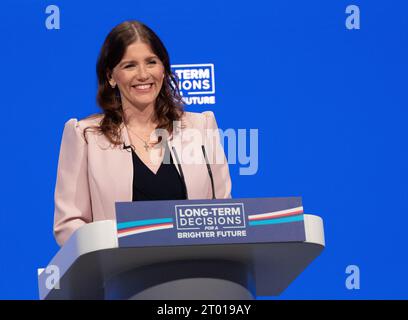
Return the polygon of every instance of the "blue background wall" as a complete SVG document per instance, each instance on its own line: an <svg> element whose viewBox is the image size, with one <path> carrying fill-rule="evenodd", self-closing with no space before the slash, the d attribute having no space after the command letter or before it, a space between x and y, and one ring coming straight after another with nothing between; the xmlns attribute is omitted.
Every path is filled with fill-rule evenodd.
<svg viewBox="0 0 408 320"><path fill-rule="evenodd" d="M96 87L95 66L97 54L106 35L113 26L127 19L138 19L152 27L164 41L171 55L173 64L215 63L217 105L187 107L189 111L214 110L220 128L259 128L259 170L255 176L239 176L239 165L230 165L234 197L302 196L306 212L324 217L327 247L323 254L278 298L357 299L407 298L407 262L406 235L408 204L407 106L408 6L407 1L328 1L322 0L254 1L163 1L53 1L3 0L0 5L1 47L1 75L0 79L2 128L0 233L0 299L37 299L37 267L45 267L58 248L52 236L53 198L58 155L63 125L71 117L81 118L96 111L95 94ZM347 30L345 8L351 4L359 5L361 12L361 30ZM47 30L45 8L51 4L58 5L61 11L61 30ZM352 264L359 265L361 273L361 290L347 290L345 268Z"/></svg>

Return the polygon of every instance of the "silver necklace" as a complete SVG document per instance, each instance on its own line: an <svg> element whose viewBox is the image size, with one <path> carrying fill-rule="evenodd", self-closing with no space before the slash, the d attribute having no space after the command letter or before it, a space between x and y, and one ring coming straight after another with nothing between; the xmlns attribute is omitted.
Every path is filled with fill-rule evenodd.
<svg viewBox="0 0 408 320"><path fill-rule="evenodd" d="M144 147L146 152L152 147L143 139L136 133L132 130L131 131L130 127L127 127L129 131L133 133L136 137L144 143L144 144L143 148Z"/></svg>

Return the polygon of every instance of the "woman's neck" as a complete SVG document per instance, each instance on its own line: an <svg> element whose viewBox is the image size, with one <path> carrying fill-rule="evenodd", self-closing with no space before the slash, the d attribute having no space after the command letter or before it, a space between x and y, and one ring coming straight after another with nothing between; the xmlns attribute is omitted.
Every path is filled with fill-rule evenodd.
<svg viewBox="0 0 408 320"><path fill-rule="evenodd" d="M133 106L124 106L123 113L124 111L125 124L129 127L136 129L144 129L149 128L154 129L156 126L156 118L153 104L149 105L144 108L140 108Z"/></svg>

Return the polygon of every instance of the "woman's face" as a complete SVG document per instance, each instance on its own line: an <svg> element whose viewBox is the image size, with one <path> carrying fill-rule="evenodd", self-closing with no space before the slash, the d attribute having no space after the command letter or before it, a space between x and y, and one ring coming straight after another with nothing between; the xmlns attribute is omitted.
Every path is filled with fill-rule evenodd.
<svg viewBox="0 0 408 320"><path fill-rule="evenodd" d="M117 85L120 91L123 107L132 106L142 110L149 106L154 107L155 102L163 84L164 74L164 67L161 61L152 51L149 45L140 41L137 41L127 47L126 51L121 61L113 68L112 77L109 81L111 85Z"/></svg>

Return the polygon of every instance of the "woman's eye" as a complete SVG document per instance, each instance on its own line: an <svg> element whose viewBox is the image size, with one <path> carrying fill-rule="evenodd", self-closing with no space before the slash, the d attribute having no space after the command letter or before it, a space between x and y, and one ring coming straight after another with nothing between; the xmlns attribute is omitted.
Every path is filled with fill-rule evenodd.
<svg viewBox="0 0 408 320"><path fill-rule="evenodd" d="M129 64L124 66L125 70L127 68L131 68L135 66L134 64ZM151 61L150 62L149 60L148 65L153 65L157 64L157 61L153 60Z"/></svg>

